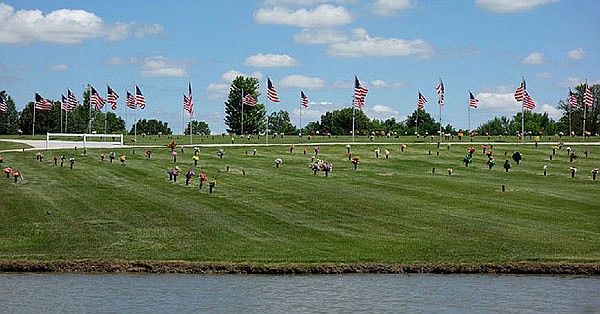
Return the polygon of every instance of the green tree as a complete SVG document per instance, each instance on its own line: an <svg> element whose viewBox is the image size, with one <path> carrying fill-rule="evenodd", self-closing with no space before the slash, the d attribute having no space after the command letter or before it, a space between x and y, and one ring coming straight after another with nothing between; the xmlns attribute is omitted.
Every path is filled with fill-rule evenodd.
<svg viewBox="0 0 600 314"><path fill-rule="evenodd" d="M410 116L408 116L404 123L410 132L417 132L422 135L426 132L431 135L437 134L440 129L440 123L435 121L429 113L424 110L420 110L416 109ZM418 130L414 129L417 127L417 117L418 119Z"/></svg>
<svg viewBox="0 0 600 314"><path fill-rule="evenodd" d="M279 112L272 112L268 119L269 123L269 128L270 132L274 132L287 134L290 132L295 132L296 128L292 125L290 121L289 112L284 110L280 110Z"/></svg>
<svg viewBox="0 0 600 314"><path fill-rule="evenodd" d="M172 130L168 127L168 123L153 119L147 120L143 119L136 122L138 123L131 127L130 134L134 134L135 131L139 134L157 135L159 133L166 135L172 134ZM138 129L136 131L134 127Z"/></svg>
<svg viewBox="0 0 600 314"><path fill-rule="evenodd" d="M258 78L238 76L232 82L227 100L225 103L225 115L224 122L228 127L227 132L241 135L243 128L243 133L248 134L254 134L265 131L266 127L266 112L263 104L258 104L254 106L242 106L242 90L246 93L252 95L256 101L261 94L258 92L259 86ZM242 111L243 113L243 127L242 124Z"/></svg>
<svg viewBox="0 0 600 314"><path fill-rule="evenodd" d="M209 125L206 122L202 121L193 120L189 122L188 123L184 132L184 134L189 134L190 132L190 125L192 126L192 130L194 134L207 135L211 134L210 133Z"/></svg>
<svg viewBox="0 0 600 314"><path fill-rule="evenodd" d="M593 103L591 108L586 108L583 103L583 97L585 90L585 86L583 85L578 86L573 92L577 100L577 106L572 109L567 100L560 100L557 108L562 110L562 116L558 121L557 126L557 130L567 134L569 133L569 126L571 126L571 130L576 134L581 135L583 130L583 125L584 109L586 110L585 114L586 120L586 130L592 134L596 134L600 132L600 106L598 103L598 99L600 96L600 85L597 84L590 87L593 99Z"/></svg>
<svg viewBox="0 0 600 314"><path fill-rule="evenodd" d="M500 117L496 117L491 120L486 122L474 130L480 134L487 132L491 135L508 135L510 130L509 127L510 121L507 117L504 116Z"/></svg>
<svg viewBox="0 0 600 314"><path fill-rule="evenodd" d="M355 120L354 127L355 131L363 133L370 131L371 121L362 110L353 110L353 108L346 108L339 110L335 110L332 112L327 112L321 116L320 122L321 128L320 132L329 132L334 135L349 135L352 131L352 127L353 113L355 116Z"/></svg>
<svg viewBox="0 0 600 314"><path fill-rule="evenodd" d="M52 103L52 110L34 110L34 102L29 102L24 108L19 116L19 125L24 134L33 134L34 130L36 134L44 134L47 132L60 132L60 103L55 101L47 100Z"/></svg>
<svg viewBox="0 0 600 314"><path fill-rule="evenodd" d="M549 118L547 113L539 114L541 113L535 113L529 110L525 110L524 121L525 121L524 130L527 134L531 134L535 135L540 134L554 134L557 129L556 124L553 120ZM523 117L522 112L518 112L509 123L509 135L514 135L521 132L522 126Z"/></svg>
<svg viewBox="0 0 600 314"><path fill-rule="evenodd" d="M3 90L0 94L6 102L8 107L6 112L0 112L0 134L16 134L19 128L19 116L14 103L13 99Z"/></svg>

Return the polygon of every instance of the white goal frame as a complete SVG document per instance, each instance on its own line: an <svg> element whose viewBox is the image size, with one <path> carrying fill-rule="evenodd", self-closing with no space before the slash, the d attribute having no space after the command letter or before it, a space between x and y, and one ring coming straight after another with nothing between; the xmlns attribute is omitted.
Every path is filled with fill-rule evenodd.
<svg viewBox="0 0 600 314"><path fill-rule="evenodd" d="M47 133L46 138L46 149L48 149L49 145L50 137L83 137L83 148L86 148L87 140L87 138L94 138L107 137L111 138L114 137L118 137L119 141L120 147L123 147L124 142L123 141L123 134L98 134L76 133Z"/></svg>

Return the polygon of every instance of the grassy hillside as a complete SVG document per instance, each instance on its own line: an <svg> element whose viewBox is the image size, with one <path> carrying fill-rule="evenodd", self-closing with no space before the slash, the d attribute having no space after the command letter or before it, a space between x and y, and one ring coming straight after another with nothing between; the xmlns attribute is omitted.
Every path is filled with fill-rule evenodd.
<svg viewBox="0 0 600 314"><path fill-rule="evenodd" d="M226 147L223 159L217 158L217 147L202 147L199 167L193 167L193 149L178 150L178 164L184 172L190 169L204 172L217 182L214 193L209 195L207 182L202 190L198 190L198 177L194 178L192 187L185 187L183 172L175 184L168 181L167 169L175 165L168 148L154 148L152 158L148 160L142 148L125 148L115 151L127 155L127 166L100 160L100 153L108 154L108 150L89 149L84 157L81 150L46 151L43 162L36 161L35 152L2 153L5 163L23 171L25 181L16 184L10 179L0 178L1 203L0 208L0 259L139 259L226 262L371 262L398 263L556 261L600 262L600 178L592 182L590 170L600 167L600 147L590 146L588 159L583 156L584 146L572 146L582 157L570 164L564 147L550 162L551 147L495 143L496 166L489 172L480 144L476 148L472 164L467 167L461 162L468 145L454 144L449 150L429 143L410 143L403 153L398 141L393 144L380 144L381 158L374 158L377 144L352 146L353 154L362 158L356 172L349 162L344 145L321 146L318 157L334 163L334 169L327 178L322 172L315 176L308 166L314 147L297 145L292 155L288 146L256 147L258 153L253 157L253 147ZM512 168L507 174L502 167L506 150L508 158L517 149L525 156L520 166L511 160ZM52 160L53 155L77 158L74 169L55 167ZM576 178L571 178L570 166L577 166ZM275 167L275 158L283 158L283 165ZM384 149L390 150L390 159L383 158ZM546 163L548 176L541 175ZM451 177L447 173L448 168L455 169Z"/></svg>

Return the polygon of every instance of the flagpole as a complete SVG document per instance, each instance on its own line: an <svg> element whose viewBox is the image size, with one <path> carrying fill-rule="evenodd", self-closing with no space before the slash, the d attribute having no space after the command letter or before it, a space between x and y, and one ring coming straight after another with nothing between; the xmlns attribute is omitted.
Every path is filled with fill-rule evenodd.
<svg viewBox="0 0 600 314"><path fill-rule="evenodd" d="M92 85L88 84L89 98L88 104L89 106L88 126L88 134L92 133L91 132L91 98L91 86Z"/></svg>
<svg viewBox="0 0 600 314"><path fill-rule="evenodd" d="M352 100L352 143L354 143L354 133L356 133L354 129L354 122L356 114L356 109L355 98L353 95Z"/></svg>
<svg viewBox="0 0 600 314"><path fill-rule="evenodd" d="M268 82L266 83L267 87L267 93L265 106L266 118L266 143L268 146L269 136L269 117L267 108L268 108L269 97L268 94ZM269 79L267 75L267 77L267 82Z"/></svg>
<svg viewBox="0 0 600 314"><path fill-rule="evenodd" d="M107 108L109 103L108 102L108 93L106 99L107 101L105 105L105 109L104 116L105 114L104 125L104 134L107 134ZM103 136L105 143L106 141L106 136ZM107 86L108 88L108 83Z"/></svg>
<svg viewBox="0 0 600 314"><path fill-rule="evenodd" d="M300 111L300 116L299 131L301 135L302 133L302 112L303 108L302 107L304 106L301 106Z"/></svg>
<svg viewBox="0 0 600 314"><path fill-rule="evenodd" d="M136 114L137 104L137 86L134 82L134 113L133 111L134 115L134 140L137 141L137 123L136 118L137 118Z"/></svg>
<svg viewBox="0 0 600 314"><path fill-rule="evenodd" d="M243 123L244 109L243 101L244 95L243 88L240 90L242 91L241 95L241 99L240 103L241 105L241 136L244 137L244 121Z"/></svg>
<svg viewBox="0 0 600 314"><path fill-rule="evenodd" d="M437 105L439 105L439 111L440 121L439 138L440 138L439 141L442 142L442 107L441 102Z"/></svg>
<svg viewBox="0 0 600 314"><path fill-rule="evenodd" d="M63 107L62 99L61 98L60 114L60 133L63 133L63 119L62 114L63 110L62 106ZM67 101L68 103L68 100Z"/></svg>
<svg viewBox="0 0 600 314"><path fill-rule="evenodd" d="M36 104L34 101L33 110L33 120L32 131L32 135L35 139L35 129L36 113Z"/></svg>
<svg viewBox="0 0 600 314"><path fill-rule="evenodd" d="M568 101L569 111L569 137L571 136L572 132L572 106L570 102L571 101ZM569 97L571 97L571 91L569 88Z"/></svg>
<svg viewBox="0 0 600 314"><path fill-rule="evenodd" d="M587 79L583 90L583 103L582 101L583 107L583 127L582 136L582 140L585 141L586 123L586 117L587 105L585 101L585 94L587 87Z"/></svg>
<svg viewBox="0 0 600 314"><path fill-rule="evenodd" d="M525 135L524 132L524 101L525 97L523 96L521 103L522 107L522 117L521 138L523 144L524 142ZM522 78L522 84L524 92L525 94L526 92L526 88L524 82L524 78Z"/></svg>

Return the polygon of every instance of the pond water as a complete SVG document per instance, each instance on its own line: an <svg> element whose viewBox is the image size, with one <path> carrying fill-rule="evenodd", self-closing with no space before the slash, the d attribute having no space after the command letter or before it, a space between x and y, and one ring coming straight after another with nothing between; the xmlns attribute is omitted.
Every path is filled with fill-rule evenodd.
<svg viewBox="0 0 600 314"><path fill-rule="evenodd" d="M557 276L475 275L403 275L381 274L355 275L298 275L276 276L254 275L167 275L105 274L0 274L0 313L7 313L363 313L600 313L600 277Z"/></svg>

